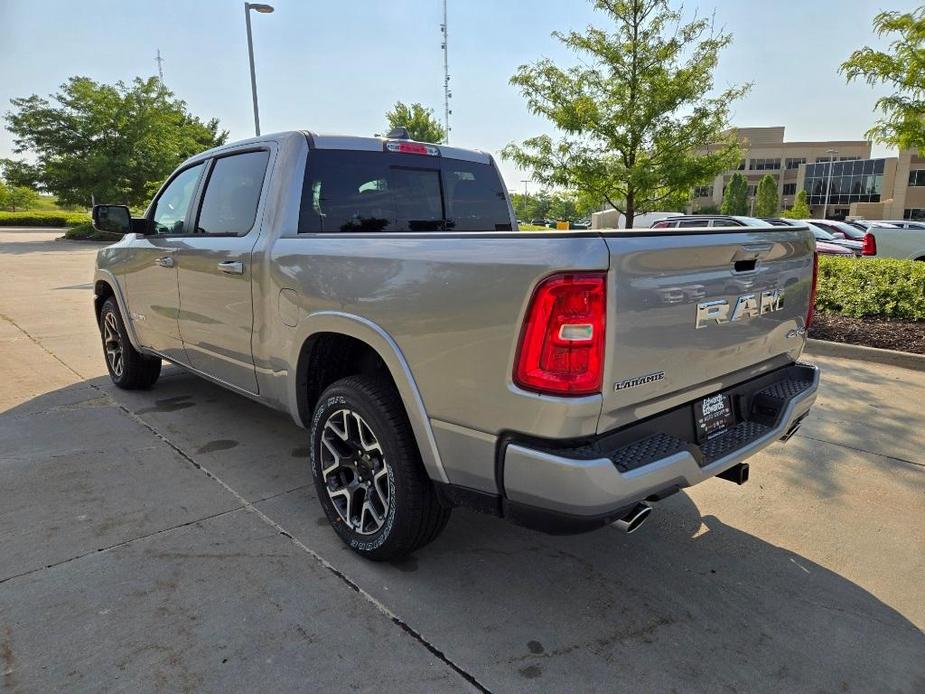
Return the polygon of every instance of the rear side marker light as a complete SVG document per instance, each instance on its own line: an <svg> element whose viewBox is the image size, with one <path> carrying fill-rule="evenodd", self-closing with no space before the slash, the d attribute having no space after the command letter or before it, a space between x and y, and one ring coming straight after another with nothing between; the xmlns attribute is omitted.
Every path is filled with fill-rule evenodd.
<svg viewBox="0 0 925 694"><path fill-rule="evenodd" d="M606 306L606 272L560 274L548 277L538 285L531 299L523 324L514 367L513 380L520 388L544 394L563 396L579 396L600 393L603 379Z"/></svg>
<svg viewBox="0 0 925 694"><path fill-rule="evenodd" d="M434 156L439 156L439 150L436 146L419 143L399 141L389 141L385 143L386 149L391 152L407 153Z"/></svg>

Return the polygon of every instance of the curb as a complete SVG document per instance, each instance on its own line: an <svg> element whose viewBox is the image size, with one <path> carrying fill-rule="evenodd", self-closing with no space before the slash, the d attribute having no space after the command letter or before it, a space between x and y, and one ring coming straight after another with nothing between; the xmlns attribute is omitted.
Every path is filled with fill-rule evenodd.
<svg viewBox="0 0 925 694"><path fill-rule="evenodd" d="M925 371L925 355L904 352L814 339L807 339L805 352L810 355L819 356L829 356L885 364L914 370Z"/></svg>

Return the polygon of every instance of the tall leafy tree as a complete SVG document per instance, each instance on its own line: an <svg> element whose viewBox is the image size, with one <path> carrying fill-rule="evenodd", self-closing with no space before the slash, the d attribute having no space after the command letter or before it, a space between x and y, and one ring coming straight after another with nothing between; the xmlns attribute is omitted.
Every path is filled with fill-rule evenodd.
<svg viewBox="0 0 925 694"><path fill-rule="evenodd" d="M727 184L724 192L723 199L720 209L723 214L732 215L744 215L748 214L748 202L747 198L748 188L747 180L741 173L735 172Z"/></svg>
<svg viewBox="0 0 925 694"><path fill-rule="evenodd" d="M228 131L221 131L216 118L205 122L190 113L184 101L178 99L155 78L145 79L137 78L131 83L102 84L85 77L72 77L47 99L37 96L11 99L13 108L6 116L7 129L14 135L14 152L31 152L36 160L33 170L37 183L64 204L89 204L92 196L98 201L142 206L149 200L160 183L183 159L226 141ZM20 173L31 169L13 161L13 170Z"/></svg>
<svg viewBox="0 0 925 694"><path fill-rule="evenodd" d="M812 217L811 209L807 201L807 195L805 190L799 190L796 196L795 202L792 208L783 212L781 216L794 219L806 219Z"/></svg>
<svg viewBox="0 0 925 694"><path fill-rule="evenodd" d="M446 131L436 118L432 109L427 108L419 103L408 105L398 100L391 111L386 113L386 118L390 129L398 127L405 127L408 131L411 138L416 141L432 143L442 143L446 137Z"/></svg>
<svg viewBox="0 0 925 694"><path fill-rule="evenodd" d="M925 5L911 12L882 12L874 18L873 27L876 35L894 37L886 51L880 51L867 47L854 51L840 69L849 82L861 78L871 85L883 84L891 87L892 93L877 100L875 108L884 115L866 134L868 138L888 145L925 151Z"/></svg>
<svg viewBox="0 0 925 694"><path fill-rule="evenodd" d="M757 188L755 211L755 216L760 217L770 217L777 214L779 202L778 195L778 187L776 179L771 174L766 174L760 181Z"/></svg>
<svg viewBox="0 0 925 694"><path fill-rule="evenodd" d="M739 160L739 145L733 133L726 132L731 105L747 91L748 86L731 87L711 97L719 52L731 42L730 34L713 32L711 19L697 17L688 22L664 0L595 0L594 6L607 17L608 28L589 27L584 31L552 34L579 57L575 66L560 67L547 58L521 67L511 79L525 97L530 110L549 119L558 131L555 137L542 135L505 147L502 155L531 173L537 182L594 194L623 213L630 228L636 214L684 203L691 189L732 166Z"/></svg>

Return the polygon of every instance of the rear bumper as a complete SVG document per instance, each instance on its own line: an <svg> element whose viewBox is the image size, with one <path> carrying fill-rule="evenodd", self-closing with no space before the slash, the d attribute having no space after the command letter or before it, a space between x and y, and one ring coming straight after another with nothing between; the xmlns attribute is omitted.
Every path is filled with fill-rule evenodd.
<svg viewBox="0 0 925 694"><path fill-rule="evenodd" d="M819 380L819 370L810 364L794 364L722 391L730 395L736 414L736 427L698 446L694 429L693 402L613 432L577 444L510 438L501 452L505 515L528 525L554 531L578 531L619 518L638 501L658 499L722 473L780 439L788 437L814 403Z"/></svg>

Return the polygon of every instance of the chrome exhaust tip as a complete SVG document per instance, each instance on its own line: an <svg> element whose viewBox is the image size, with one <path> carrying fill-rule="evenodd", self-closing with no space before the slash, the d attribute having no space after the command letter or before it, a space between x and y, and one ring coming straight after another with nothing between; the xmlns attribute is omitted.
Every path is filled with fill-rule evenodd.
<svg viewBox="0 0 925 694"><path fill-rule="evenodd" d="M634 532L639 529L651 513L653 509L648 503L640 502L626 515L618 520L612 523L612 526L628 534Z"/></svg>

